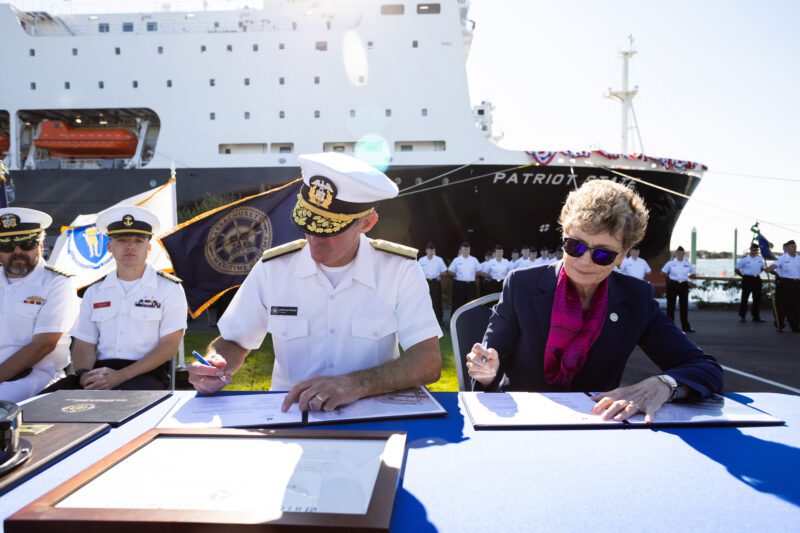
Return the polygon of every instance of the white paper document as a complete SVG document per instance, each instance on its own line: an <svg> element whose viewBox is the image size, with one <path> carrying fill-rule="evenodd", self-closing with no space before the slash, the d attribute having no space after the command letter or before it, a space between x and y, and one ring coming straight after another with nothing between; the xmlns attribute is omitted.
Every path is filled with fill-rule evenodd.
<svg viewBox="0 0 800 533"><path fill-rule="evenodd" d="M419 387L361 399L352 404L338 408L331 412L308 411L308 423L323 423L377 419L398 418L435 415L443 415L447 412L435 399L425 387Z"/></svg>
<svg viewBox="0 0 800 533"><path fill-rule="evenodd" d="M655 414L654 424L659 425L774 425L783 424L782 420L752 408L735 400L718 395L688 403L666 403ZM632 425L645 425L644 414L637 414L626 421Z"/></svg>
<svg viewBox="0 0 800 533"><path fill-rule="evenodd" d="M248 394L197 396L181 398L157 427L166 428L210 428L253 427L290 424L302 424L303 415L297 404L293 404L287 412L281 412L281 405L287 393L258 393Z"/></svg>
<svg viewBox="0 0 800 533"><path fill-rule="evenodd" d="M717 395L694 402L665 403L656 413L652 424L645 424L644 414L639 414L621 422L610 420L605 421L590 412L596 403L586 393L546 393L514 392L502 393L460 392L460 398L475 428L551 427L603 427L608 428L631 427L650 428L662 426L727 425L739 426L750 425L776 425L784 422L734 400Z"/></svg>
<svg viewBox="0 0 800 533"><path fill-rule="evenodd" d="M159 437L123 460L58 503L57 507L68 508L155 509L221 511L261 511L263 521L279 518L283 512L366 514L388 441L381 439L304 439L197 437ZM199 452L205 457L216 459L216 467L189 468L186 461L187 453Z"/></svg>
<svg viewBox="0 0 800 533"><path fill-rule="evenodd" d="M582 426L606 425L618 426L622 423L612 420L605 421L590 412L596 403L584 393L539 393L517 392L500 393L460 392L461 399L475 427L489 427Z"/></svg>

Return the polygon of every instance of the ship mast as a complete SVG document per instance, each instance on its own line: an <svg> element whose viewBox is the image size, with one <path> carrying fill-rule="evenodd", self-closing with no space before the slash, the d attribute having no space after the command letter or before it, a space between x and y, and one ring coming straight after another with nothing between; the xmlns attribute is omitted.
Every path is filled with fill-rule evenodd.
<svg viewBox="0 0 800 533"><path fill-rule="evenodd" d="M633 48L634 37L629 34L629 49L620 53L623 62L622 81L622 90L613 90L610 88L605 96L610 99L617 100L621 103L621 153L628 154L628 141L631 130L635 132L639 145L639 152L644 154L644 149L640 134L633 104L633 99L638 93L638 85L629 90L629 82L628 78L629 70L629 60L637 53ZM632 126L630 125L629 120L632 120Z"/></svg>

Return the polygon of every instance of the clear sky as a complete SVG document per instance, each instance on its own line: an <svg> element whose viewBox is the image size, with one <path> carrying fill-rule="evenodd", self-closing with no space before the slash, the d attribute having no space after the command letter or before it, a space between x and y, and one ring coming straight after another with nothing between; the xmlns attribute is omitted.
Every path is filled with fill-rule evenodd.
<svg viewBox="0 0 800 533"><path fill-rule="evenodd" d="M621 88L621 62L618 52L628 47L628 35L633 33L637 54L631 62L630 83L640 87L634 104L646 155L704 162L710 168L680 218L672 237L673 248L681 243L688 248L692 226L698 229L698 249L732 250L734 227L739 229L739 252L749 243L751 224L760 219L763 234L779 248L787 239L800 239L800 174L796 158L800 138L800 70L797 57L800 50L800 2L793 0L671 0L667 2L607 0L472 0L469 17L476 23L473 45L467 65L473 103L489 99L496 107L494 115L496 130L504 134L501 147L532 150L601 149L620 151L620 105L602 97L609 87ZM782 180L751 178L732 174L778 177Z"/></svg>
<svg viewBox="0 0 800 533"><path fill-rule="evenodd" d="M734 227L739 229L739 252L748 245L751 224L760 219L763 234L779 248L789 238L800 239L800 176L794 154L800 145L800 70L797 59L800 52L800 0L471 0L469 17L476 22L473 45L467 64L472 102L491 101L495 106L495 130L504 134L501 147L525 150L602 149L613 152L620 151L620 104L602 97L609 87L620 88L621 64L618 52L628 47L628 35L634 35L637 54L631 64L630 80L640 91L634 102L644 148L647 155L702 162L710 168L679 220L672 237L673 248L681 243L688 248L692 226L698 229L698 248L719 251L732 250ZM17 0L14 4L30 9L58 9L69 12L100 5L116 10L159 8L163 2ZM210 8L233 8L249 2L207 0ZM171 2L174 10L199 8L204 2Z"/></svg>

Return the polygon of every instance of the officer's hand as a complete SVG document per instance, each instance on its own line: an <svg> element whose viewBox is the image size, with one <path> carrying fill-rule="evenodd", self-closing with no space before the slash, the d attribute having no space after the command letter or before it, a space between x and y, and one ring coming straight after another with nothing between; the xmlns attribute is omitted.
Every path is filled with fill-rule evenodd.
<svg viewBox="0 0 800 533"><path fill-rule="evenodd" d="M297 403L302 411L332 411L341 406L347 405L356 401L362 397L356 392L357 386L353 377L346 375L340 376L317 376L297 384L291 389L284 400L281 408L285 413L293 403Z"/></svg>
<svg viewBox="0 0 800 533"><path fill-rule="evenodd" d="M226 385L231 382L231 375L225 372L227 364L226 360L222 356L217 353L213 353L206 356L205 359L214 366L206 366L196 362L189 366L187 370L189 375L188 381L192 384L197 391L206 394L212 394L218 392Z"/></svg>
<svg viewBox="0 0 800 533"><path fill-rule="evenodd" d="M466 355L467 361L466 365L469 375L481 384L486 385L490 384L496 377L499 367L499 357L497 351L492 348L487 349L483 344L475 343L470 353Z"/></svg>
<svg viewBox="0 0 800 533"><path fill-rule="evenodd" d="M111 390L124 382L118 370L102 367L84 373L81 377L81 383L86 390Z"/></svg>

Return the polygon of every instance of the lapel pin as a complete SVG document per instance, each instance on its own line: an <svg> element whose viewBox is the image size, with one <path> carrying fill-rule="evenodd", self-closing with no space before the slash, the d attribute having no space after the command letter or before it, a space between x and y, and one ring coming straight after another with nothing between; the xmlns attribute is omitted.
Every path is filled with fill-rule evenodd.
<svg viewBox="0 0 800 533"><path fill-rule="evenodd" d="M617 322L619 317L618 316L616 313L611 313L609 317L612 322Z"/></svg>

